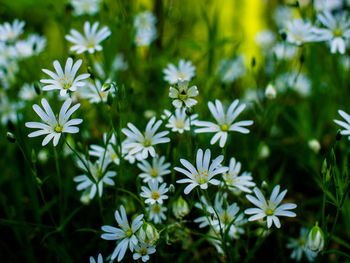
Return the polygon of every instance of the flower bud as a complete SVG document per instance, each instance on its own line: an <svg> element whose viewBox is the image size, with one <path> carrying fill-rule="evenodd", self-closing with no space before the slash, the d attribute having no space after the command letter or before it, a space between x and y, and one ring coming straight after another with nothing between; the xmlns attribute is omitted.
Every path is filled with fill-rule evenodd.
<svg viewBox="0 0 350 263"><path fill-rule="evenodd" d="M185 216L190 212L189 207L186 201L181 196L173 203L172 208L172 210L174 215L177 219L181 219Z"/></svg>
<svg viewBox="0 0 350 263"><path fill-rule="evenodd" d="M147 244L145 245L151 246L155 244L158 240L159 238L159 234L157 230L152 224L148 223L144 223L140 228L140 229L137 234L138 240L142 243Z"/></svg>
<svg viewBox="0 0 350 263"><path fill-rule="evenodd" d="M11 132L7 132L7 140L12 143L15 143L16 141L15 135Z"/></svg>
<svg viewBox="0 0 350 263"><path fill-rule="evenodd" d="M318 222L316 222L315 226L312 228L308 234L307 239L307 247L311 250L317 252L319 252L323 250L324 246L324 235L322 229L318 226Z"/></svg>
<svg viewBox="0 0 350 263"><path fill-rule="evenodd" d="M175 193L175 186L172 184L170 184L168 189L168 193L171 194Z"/></svg>
<svg viewBox="0 0 350 263"><path fill-rule="evenodd" d="M318 153L320 151L321 147L320 142L319 144L318 140L314 139L312 139L308 141L308 145L310 149L316 153Z"/></svg>
<svg viewBox="0 0 350 263"><path fill-rule="evenodd" d="M277 94L276 90L272 84L268 84L268 85L265 91L265 95L267 99L275 99Z"/></svg>

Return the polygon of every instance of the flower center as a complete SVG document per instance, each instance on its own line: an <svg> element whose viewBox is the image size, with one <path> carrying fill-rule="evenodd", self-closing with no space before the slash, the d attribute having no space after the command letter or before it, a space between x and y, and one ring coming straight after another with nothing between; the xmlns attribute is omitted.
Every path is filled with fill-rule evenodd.
<svg viewBox="0 0 350 263"><path fill-rule="evenodd" d="M203 178L200 178L197 180L200 185L203 184L205 184L207 181L207 179L202 177Z"/></svg>
<svg viewBox="0 0 350 263"><path fill-rule="evenodd" d="M305 239L303 238L299 238L298 241L299 246L304 246L306 243Z"/></svg>
<svg viewBox="0 0 350 263"><path fill-rule="evenodd" d="M160 205L157 204L152 207L152 212L155 214L159 214L161 210L161 209Z"/></svg>
<svg viewBox="0 0 350 263"><path fill-rule="evenodd" d="M69 89L71 87L72 83L72 76L68 76L68 78L65 74L64 77L59 78L59 80L64 90L65 89Z"/></svg>
<svg viewBox="0 0 350 263"><path fill-rule="evenodd" d="M151 168L150 171L150 175L155 178L156 176L157 178L158 174L157 168Z"/></svg>
<svg viewBox="0 0 350 263"><path fill-rule="evenodd" d="M129 227L126 232L126 236L129 237L131 237L133 234L133 232L131 228Z"/></svg>
<svg viewBox="0 0 350 263"><path fill-rule="evenodd" d="M54 129L55 132L60 133L63 131L63 126L59 124L60 125L57 125Z"/></svg>
<svg viewBox="0 0 350 263"><path fill-rule="evenodd" d="M138 251L141 256L143 256L147 255L147 249L143 248L140 248L139 251Z"/></svg>
<svg viewBox="0 0 350 263"><path fill-rule="evenodd" d="M153 192L151 196L153 198L151 199L158 200L160 198L160 194L157 192Z"/></svg>
<svg viewBox="0 0 350 263"><path fill-rule="evenodd" d="M187 92L184 90L182 90L179 94L179 96L180 100L181 100L185 101L188 97Z"/></svg>
<svg viewBox="0 0 350 263"><path fill-rule="evenodd" d="M221 216L222 223L223 222L225 224L229 224L231 221L231 219L226 212Z"/></svg>
<svg viewBox="0 0 350 263"><path fill-rule="evenodd" d="M265 213L267 216L271 216L275 213L275 209L273 209L269 207L267 209L266 207Z"/></svg>
<svg viewBox="0 0 350 263"><path fill-rule="evenodd" d="M341 37L343 34L341 30L339 29L337 29L333 31L334 38L335 37Z"/></svg>
<svg viewBox="0 0 350 263"><path fill-rule="evenodd" d="M178 78L183 79L185 79L185 75L181 72L178 74Z"/></svg>
<svg viewBox="0 0 350 263"><path fill-rule="evenodd" d="M228 124L224 124L220 126L221 130L224 131L228 131L230 127Z"/></svg>
<svg viewBox="0 0 350 263"><path fill-rule="evenodd" d="M175 125L176 127L181 129L182 128L184 127L184 120L180 119L178 119L177 121L176 119Z"/></svg>
<svg viewBox="0 0 350 263"><path fill-rule="evenodd" d="M143 146L147 147L151 146L151 144L152 140L149 138L145 138L143 142Z"/></svg>

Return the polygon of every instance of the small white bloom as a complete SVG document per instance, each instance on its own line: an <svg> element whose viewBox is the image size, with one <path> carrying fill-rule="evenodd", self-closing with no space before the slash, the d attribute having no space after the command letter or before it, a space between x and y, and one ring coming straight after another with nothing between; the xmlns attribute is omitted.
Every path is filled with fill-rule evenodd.
<svg viewBox="0 0 350 263"><path fill-rule="evenodd" d="M164 182L163 181L163 176L169 174L171 172L168 168L170 167L170 163L165 163L165 157L163 156L159 158L158 154L152 159L152 163L150 163L146 160L141 160L141 163L136 164L143 172L138 175L142 178L143 178L143 182L147 183L149 181L157 181L160 183Z"/></svg>
<svg viewBox="0 0 350 263"><path fill-rule="evenodd" d="M147 46L151 44L156 38L157 36L157 30L155 26L157 19L152 13L148 11L144 11L135 16L134 22L134 26L136 30L135 42L137 46Z"/></svg>
<svg viewBox="0 0 350 263"><path fill-rule="evenodd" d="M290 73L284 73L278 76L275 82L275 86L278 91L283 93L284 92L289 89L291 89L298 93L300 96L305 97L309 96L311 93L312 84L310 79L303 73L299 73L295 71L294 71Z"/></svg>
<svg viewBox="0 0 350 263"><path fill-rule="evenodd" d="M107 26L105 26L98 30L99 23L97 22L90 26L90 22L86 21L84 24L84 35L83 35L75 29L71 29L70 34L65 36L66 39L74 44L70 49L70 51L76 51L78 55L87 51L91 54L102 50L102 46L99 44L105 39L110 36L111 32Z"/></svg>
<svg viewBox="0 0 350 263"><path fill-rule="evenodd" d="M99 254L97 259L97 263L103 263L103 258L101 254ZM90 259L90 263L96 263L95 259L91 256Z"/></svg>
<svg viewBox="0 0 350 263"><path fill-rule="evenodd" d="M315 11L319 12L326 11L330 11L341 8L342 6L342 0L314 0L314 3L313 1Z"/></svg>
<svg viewBox="0 0 350 263"><path fill-rule="evenodd" d="M253 177L252 179L251 173L245 172L244 172L240 175L239 175L241 168L241 163L236 161L234 157L233 156L230 160L229 169L226 173L223 174L223 178L225 182L230 188L234 193L238 194L241 192L251 193L252 192L250 188L254 187L255 185L256 184L252 181Z"/></svg>
<svg viewBox="0 0 350 263"><path fill-rule="evenodd" d="M297 206L296 204L290 203L279 205L283 199L287 191L286 189L279 194L280 186L278 185L274 187L274 188L269 199L267 202L261 191L256 187L254 189L255 197L251 195L246 195L246 198L258 208L250 208L245 210L245 214L253 215L248 218L249 222L267 217L267 227L270 228L273 222L278 229L281 225L277 216L295 217L296 215L295 213L287 210L295 209Z"/></svg>
<svg viewBox="0 0 350 263"><path fill-rule="evenodd" d="M290 60L296 57L298 50L299 49L295 46L284 42L276 44L273 48L273 51L275 55L278 60Z"/></svg>
<svg viewBox="0 0 350 263"><path fill-rule="evenodd" d="M141 187L142 191L140 195L142 197L146 198L145 203L148 204L148 203L152 205L156 203L163 204L163 200L168 199L168 195L164 195L168 192L168 188L166 188L166 183L164 183L159 186L159 185L158 181L154 181L150 180L148 182L148 187L143 186Z"/></svg>
<svg viewBox="0 0 350 263"><path fill-rule="evenodd" d="M350 141L350 115L345 112L341 110L338 110L339 115L344 118L344 119L346 122L338 120L334 120L334 122L343 127L345 129L341 131L341 135L349 135L348 138Z"/></svg>
<svg viewBox="0 0 350 263"><path fill-rule="evenodd" d="M78 87L84 86L85 85L82 80L86 79L91 75L87 73L80 75L75 78L76 74L80 67L82 63L81 59L73 64L73 58L68 58L66 62L64 72L63 71L61 65L56 59L53 64L56 71L56 73L46 69L42 69L43 72L49 75L52 79L42 79L39 81L48 85L43 86L43 90L53 90L57 89L60 90L60 95L65 96L68 90L72 91L76 91Z"/></svg>
<svg viewBox="0 0 350 263"><path fill-rule="evenodd" d="M114 186L115 184L112 178L116 176L116 172L112 171L108 171L107 168L112 160L105 158L104 159L102 155L94 164L87 160L87 165L89 169L89 172L84 164L79 160L77 161L77 165L86 173L81 175L76 176L73 180L78 183L76 188L78 191L85 190L85 194L89 194L89 199L93 199L98 189L98 195L101 197L103 193L103 185L105 184L109 185ZM94 180L93 182L86 174L90 172Z"/></svg>
<svg viewBox="0 0 350 263"><path fill-rule="evenodd" d="M37 97L37 93L35 91L34 85L33 83L29 84L28 83L24 83L22 87L19 92L18 96L23 100L30 101L36 98Z"/></svg>
<svg viewBox="0 0 350 263"><path fill-rule="evenodd" d="M197 101L193 98L199 94L197 87L195 86L188 87L189 82L184 80L178 80L177 86L171 87L170 86L169 97L173 99L172 105L173 103L174 107L179 108L185 107L190 108L198 103L197 102Z"/></svg>
<svg viewBox="0 0 350 263"><path fill-rule="evenodd" d="M94 156L100 158L104 156L105 156L106 159L109 159L117 165L119 165L120 160L119 159L118 155L115 149L117 147L116 144L116 138L114 132L107 143L107 133L103 133L103 139L105 146L95 145L96 144L90 145L89 156Z"/></svg>
<svg viewBox="0 0 350 263"><path fill-rule="evenodd" d="M183 59L180 59L180 60L177 68L174 64L170 63L167 66L167 68L163 69L163 73L165 74L164 79L165 80L170 84L175 84L177 83L179 79L189 81L195 76L195 72L196 68L197 67L193 66L191 61L187 61Z"/></svg>
<svg viewBox="0 0 350 263"><path fill-rule="evenodd" d="M115 88L113 85L110 89L106 91L102 91L102 85L100 80L99 79L95 79L95 84L91 83L92 82L87 81L85 86L81 88L80 92L80 96L83 98L88 99L90 103L94 103L107 102L107 98L109 93L111 92L112 94L115 92Z"/></svg>
<svg viewBox="0 0 350 263"><path fill-rule="evenodd" d="M43 51L46 45L46 38L37 34L32 34L25 40L20 40L16 42L15 46L17 50L17 54L19 58L26 58L35 55L37 55Z"/></svg>
<svg viewBox="0 0 350 263"><path fill-rule="evenodd" d="M173 133L174 132L179 132L181 135L185 130L188 131L190 130L190 120L192 126L196 120L198 116L198 114L193 114L189 117L187 116L185 108L179 109L181 108L176 108L174 114L167 110L164 110L164 115L161 117L164 119L168 118L168 122L166 125L167 128L171 128Z"/></svg>
<svg viewBox="0 0 350 263"><path fill-rule="evenodd" d="M266 98L271 99L277 98L276 97L277 93L273 85L272 84L268 84L267 89L266 87L265 94Z"/></svg>
<svg viewBox="0 0 350 263"><path fill-rule="evenodd" d="M316 37L314 33L314 29L312 25L309 21L303 21L302 19L298 18L287 22L286 27L287 38L287 42L298 45L301 45L308 42L316 41Z"/></svg>
<svg viewBox="0 0 350 263"><path fill-rule="evenodd" d="M253 124L252 120L241 121L234 123L235 120L244 109L247 106L244 104L238 105L240 100L236 99L231 104L225 114L221 101L217 100L215 102L215 106L212 102L208 102L208 106L210 111L215 119L217 123L214 123L206 121L196 121L195 124L198 127L202 127L195 130L196 133L210 133L215 132L215 134L209 143L214 144L220 139L219 145L222 149L226 142L229 131L235 131L246 134L250 131L244 126L249 126Z"/></svg>
<svg viewBox="0 0 350 263"><path fill-rule="evenodd" d="M189 213L190 211L188 203L180 196L174 203L173 201L172 210L174 215L177 219L181 219Z"/></svg>
<svg viewBox="0 0 350 263"><path fill-rule="evenodd" d="M311 251L306 245L306 238L309 231L309 229L303 227L300 231L300 235L298 239L293 238L289 238L289 242L287 244L287 248L293 249L292 250L292 252L290 256L291 259L295 259L298 263L302 258L302 256L304 253L309 262L313 262L317 255L317 252Z"/></svg>
<svg viewBox="0 0 350 263"><path fill-rule="evenodd" d="M130 227L127 217L125 209L122 204L120 207L120 214L118 210L115 211L115 218L118 224L119 228L107 225L102 226L102 230L106 232L101 235L101 238L107 240L119 240L118 244L112 254L111 259L113 261L118 255L117 259L119 263L123 258L128 247L129 247L132 253L138 242L135 234L140 227L143 223L142 219L144 214L139 215L135 218Z"/></svg>
<svg viewBox="0 0 350 263"><path fill-rule="evenodd" d="M274 32L270 30L262 30L255 35L255 41L261 48L266 49L271 48L272 46L275 42L276 37Z"/></svg>
<svg viewBox="0 0 350 263"><path fill-rule="evenodd" d="M168 137L164 137L170 132L164 131L156 133L158 129L163 122L160 120L156 122L156 118L154 116L147 124L145 133L143 135L132 123L128 123L127 125L129 129L123 127L122 132L128 137L124 142L123 148L127 150L131 155L136 154L141 154L141 159L146 159L149 153L154 158L156 154L153 146L162 143L167 143L171 141Z"/></svg>
<svg viewBox="0 0 350 263"><path fill-rule="evenodd" d="M318 252L322 251L324 247L324 242L325 240L324 235L322 229L318 226L318 222L316 222L315 226L310 230L307 236L307 239L306 244L309 249L313 251Z"/></svg>
<svg viewBox="0 0 350 263"><path fill-rule="evenodd" d="M224 83L228 83L226 84L232 83L238 78L243 77L246 73L247 70L245 65L246 61L244 54L240 54L235 58L231 60L227 59L225 59L221 60L217 69L216 74L220 75L221 81Z"/></svg>
<svg viewBox="0 0 350 263"><path fill-rule="evenodd" d="M200 186L201 189L207 189L209 184L217 185L221 184L219 180L213 178L215 175L223 173L228 170L228 167L224 167L220 166L220 165L224 158L223 154L219 156L215 159L212 162L209 167L210 160L211 154L210 148L206 150L203 157L203 149L198 149L196 157L196 168L188 161L184 159L180 159L181 164L188 170L178 167L176 167L173 169L187 176L188 178L175 181L178 183L189 183L184 190L184 194L189 194L196 186Z"/></svg>
<svg viewBox="0 0 350 263"><path fill-rule="evenodd" d="M72 5L74 9L74 10L73 14L76 16L80 16L84 14L93 15L94 15L99 11L100 7L99 7L101 0L70 0L70 2Z"/></svg>
<svg viewBox="0 0 350 263"><path fill-rule="evenodd" d="M321 146L318 140L316 139L311 139L308 141L308 145L310 149L316 153L318 153L320 151L321 147Z"/></svg>
<svg viewBox="0 0 350 263"><path fill-rule="evenodd" d="M22 34L25 23L24 21L20 21L17 19L15 19L12 24L12 26L9 22L5 22L5 23L0 25L0 41L6 41L10 42L14 41Z"/></svg>
<svg viewBox="0 0 350 263"><path fill-rule="evenodd" d="M139 260L137 259L141 258L143 262L147 262L149 259L150 258L149 255L155 253L156 251L155 246L149 246L143 243L135 245L135 252L133 255L133 259L135 260Z"/></svg>
<svg viewBox="0 0 350 263"><path fill-rule="evenodd" d="M1 117L0 117L2 125L7 125L10 120L13 123L17 123L17 114L19 118L20 119L21 119L23 114L19 113L19 110L25 106L25 103L23 102L13 102L9 101L7 97L5 96L0 99L0 107Z"/></svg>
<svg viewBox="0 0 350 263"><path fill-rule="evenodd" d="M38 128L38 130L29 134L28 137L35 137L43 135L46 135L42 143L43 147L44 146L49 143L50 140L53 139L53 145L56 146L57 145L62 133L75 133L79 132L79 128L74 126L82 123L83 119L75 119L69 120L70 116L80 107L80 103L75 105L69 109L72 103L72 99L67 99L63 104L60 111L58 116L56 117L47 101L44 98L40 101L45 111L43 111L41 107L36 104L33 105L33 110L37 113L44 123L40 122L26 122L25 126L29 128Z"/></svg>
<svg viewBox="0 0 350 263"><path fill-rule="evenodd" d="M167 207L161 205L157 203L152 204L154 205L148 205L150 206L146 207L146 211L147 211L149 215L149 219L155 223L155 224L159 224L160 223L164 220L166 220L166 217L165 212L167 211Z"/></svg>

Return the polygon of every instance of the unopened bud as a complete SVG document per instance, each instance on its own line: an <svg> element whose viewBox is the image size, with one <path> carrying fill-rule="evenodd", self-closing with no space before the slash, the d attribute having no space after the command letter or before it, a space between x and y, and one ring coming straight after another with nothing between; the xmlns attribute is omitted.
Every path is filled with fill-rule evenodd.
<svg viewBox="0 0 350 263"><path fill-rule="evenodd" d="M193 111L193 109L191 108L186 107L185 111L186 115L190 117L192 115Z"/></svg>
<svg viewBox="0 0 350 263"><path fill-rule="evenodd" d="M175 191L175 186L172 184L170 184L168 189L168 193L171 194L173 194Z"/></svg>
<svg viewBox="0 0 350 263"><path fill-rule="evenodd" d="M152 224L148 223L144 223L140 228L138 232L137 233L138 240L142 243L147 244L145 245L151 246L155 244L158 240L159 238L159 234L157 230Z"/></svg>
<svg viewBox="0 0 350 263"><path fill-rule="evenodd" d="M272 84L268 84L267 89L266 87L265 94L266 98L271 99L275 99L277 94L276 90Z"/></svg>
<svg viewBox="0 0 350 263"><path fill-rule="evenodd" d="M16 141L15 135L11 132L7 132L7 140L11 143L15 143Z"/></svg>
<svg viewBox="0 0 350 263"><path fill-rule="evenodd" d="M173 203L172 208L172 210L174 215L177 219L181 219L185 216L190 212L189 207L186 201L181 196Z"/></svg>
<svg viewBox="0 0 350 263"><path fill-rule="evenodd" d="M318 140L314 139L312 139L308 141L308 145L310 149L316 153L318 153L320 151L321 147L320 142L319 144Z"/></svg>
<svg viewBox="0 0 350 263"><path fill-rule="evenodd" d="M322 251L324 247L324 235L322 229L318 226L318 222L316 222L314 227L312 228L308 234L306 242L309 249L313 251L318 252Z"/></svg>

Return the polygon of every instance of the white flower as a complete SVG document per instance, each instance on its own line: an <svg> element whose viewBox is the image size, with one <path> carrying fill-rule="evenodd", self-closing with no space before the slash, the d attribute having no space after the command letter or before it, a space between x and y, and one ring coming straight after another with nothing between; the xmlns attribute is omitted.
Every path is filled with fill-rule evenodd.
<svg viewBox="0 0 350 263"><path fill-rule="evenodd" d="M262 48L265 49L271 48L272 46L275 42L276 37L274 32L270 30L262 30L256 34L254 38L256 43Z"/></svg>
<svg viewBox="0 0 350 263"><path fill-rule="evenodd" d="M79 16L85 14L91 15L95 15L99 10L100 9L99 5L101 1L102 0L70 0L71 5L73 6L74 10L73 14L76 16Z"/></svg>
<svg viewBox="0 0 350 263"><path fill-rule="evenodd" d="M28 137L35 137L47 134L42 143L43 147L44 146L49 143L50 140L53 139L53 144L55 147L58 143L62 133L75 133L79 132L79 128L74 126L82 123L83 119L75 119L69 120L70 116L80 107L80 103L75 105L69 109L69 108L72 103L72 99L67 99L63 104L60 111L56 119L56 117L47 101L44 98L40 101L45 111L43 111L41 107L36 104L33 105L33 109L39 116L43 122L26 122L25 126L29 128L38 128L38 130L29 134Z"/></svg>
<svg viewBox="0 0 350 263"><path fill-rule="evenodd" d="M250 208L245 210L245 214L253 215L248 218L249 222L267 217L267 227L270 228L273 222L278 229L281 225L277 216L295 217L296 215L294 212L288 211L297 207L297 204L290 203L279 205L283 199L287 191L287 190L282 191L279 195L280 186L278 185L274 187L269 200L266 201L261 191L256 187L254 188L254 192L257 198L251 195L246 195L247 199L256 206L259 208Z"/></svg>
<svg viewBox="0 0 350 263"><path fill-rule="evenodd" d="M139 215L135 218L130 227L127 217L124 206L122 204L120 207L120 213L116 209L115 214L115 218L120 228L113 227L108 225L104 225L101 229L106 232L101 235L101 238L107 240L120 240L118 244L112 254L111 259L113 261L118 255L117 259L119 263L123 258L128 247L129 247L132 253L138 242L135 234L140 227L143 223L142 219L144 214Z"/></svg>
<svg viewBox="0 0 350 263"><path fill-rule="evenodd" d="M25 103L20 101L21 102L12 102L8 100L7 96L5 96L0 99L0 107L1 117L0 117L2 125L7 125L10 120L13 123L17 123L17 114L20 119L22 118L22 114L18 112L20 111L19 110L25 106Z"/></svg>
<svg viewBox="0 0 350 263"><path fill-rule="evenodd" d="M115 184L112 178L116 176L116 172L112 171L107 171L107 168L112 160L105 158L104 159L102 155L94 164L87 160L87 165L89 169L89 172L84 164L78 159L77 164L86 174L75 176L73 180L78 183L76 188L78 191L85 190L84 195L89 194L89 199L93 199L98 189L98 195L101 197L103 193L103 184L114 186ZM94 180L92 182L91 178L85 175L90 172Z"/></svg>
<svg viewBox="0 0 350 263"><path fill-rule="evenodd" d="M314 3L313 1L315 11L319 12L326 11L331 11L335 9L338 9L342 7L342 0L314 0Z"/></svg>
<svg viewBox="0 0 350 263"><path fill-rule="evenodd" d="M18 94L19 98L23 100L30 101L36 98L37 97L37 93L35 91L34 85L33 83L29 84L28 83L24 83Z"/></svg>
<svg viewBox="0 0 350 263"><path fill-rule="evenodd" d="M124 142L124 148L127 149L130 154L141 154L142 159L146 159L148 156L148 152L154 158L156 154L153 146L162 143L167 143L171 141L168 137L164 137L170 132L164 131L157 133L156 132L161 125L162 121L160 120L155 123L156 119L154 116L147 124L145 133L143 135L132 123L128 123L127 125L129 129L123 127L122 132L128 137Z"/></svg>
<svg viewBox="0 0 350 263"><path fill-rule="evenodd" d="M279 43L274 46L273 49L274 54L278 60L290 60L296 57L298 49L296 46L283 42L281 43Z"/></svg>
<svg viewBox="0 0 350 263"><path fill-rule="evenodd" d="M196 168L191 163L184 159L180 159L181 164L188 170L178 167L176 167L173 169L187 176L188 178L175 181L178 183L189 183L184 190L184 194L189 194L196 186L200 186L201 189L207 189L209 184L217 185L221 182L219 180L212 178L218 174L226 172L228 169L228 167L221 167L220 165L224 158L223 154L219 156L211 162L210 166L209 166L211 154L210 149L206 150L203 157L203 150L199 149L197 152L196 161Z"/></svg>
<svg viewBox="0 0 350 263"><path fill-rule="evenodd" d="M226 142L229 131L235 131L246 134L250 131L244 126L249 126L253 124L252 120L241 121L234 123L234 121L244 109L247 106L244 104L238 105L240 100L236 99L231 104L228 109L226 113L225 113L221 102L218 100L215 101L215 106L212 102L208 102L208 106L213 116L217 122L217 124L212 122L204 121L196 121L195 124L198 127L202 127L195 130L196 133L210 133L214 132L216 133L211 140L210 143L213 144L220 140L219 144L222 149Z"/></svg>
<svg viewBox="0 0 350 263"><path fill-rule="evenodd" d="M21 58L26 58L41 53L44 49L46 45L46 38L37 34L32 34L25 40L20 40L16 42L15 46L17 50L17 55Z"/></svg>
<svg viewBox="0 0 350 263"><path fill-rule="evenodd" d="M86 21L84 24L84 35L83 35L75 29L71 29L70 34L65 36L66 39L74 44L70 49L70 51L76 51L78 55L87 51L91 54L96 52L94 51L101 51L103 47L99 44L104 40L109 36L110 36L111 32L107 26L102 27L101 29L97 31L99 24L100 23L96 22L90 27L90 22Z"/></svg>
<svg viewBox="0 0 350 263"><path fill-rule="evenodd" d="M97 263L103 263L103 258L101 254L98 255ZM96 263L95 259L91 256L90 259L90 263Z"/></svg>
<svg viewBox="0 0 350 263"><path fill-rule="evenodd" d="M311 93L312 84L310 79L303 73L299 73L299 72L294 71L290 73L284 73L278 76L275 82L275 86L278 91L280 92L284 92L288 89L292 89L300 95L300 96L305 97L309 96Z"/></svg>
<svg viewBox="0 0 350 263"><path fill-rule="evenodd" d="M107 141L107 133L103 133L103 139L105 146L95 145L96 144L90 145L91 150L89 150L89 154L90 156L94 156L100 158L104 156L105 156L106 159L110 159L112 161L118 166L120 161L118 155L115 149L117 147L116 144L116 138L114 132L111 136L108 142Z"/></svg>
<svg viewBox="0 0 350 263"><path fill-rule="evenodd" d="M300 235L298 239L293 238L289 238L289 242L287 244L287 248L293 249L291 254L289 258L294 259L299 262L301 260L303 253L304 253L309 262L313 262L316 256L317 256L317 252L311 251L306 245L306 238L309 231L309 229L303 227L300 231Z"/></svg>
<svg viewBox="0 0 350 263"><path fill-rule="evenodd" d="M185 108L179 109L181 108L176 108L175 110L175 114L174 114L167 110L164 110L164 115L162 115L163 120L164 119L168 118L168 122L166 125L167 128L171 128L173 133L174 132L179 132L181 135L185 130L188 131L190 130L190 122L191 120L191 125L195 122L197 117L198 117L198 114L193 114L189 117L187 117L186 110Z"/></svg>
<svg viewBox="0 0 350 263"><path fill-rule="evenodd" d="M170 167L170 163L165 163L165 157L163 156L159 158L157 154L152 160L152 164L150 163L146 160L141 160L141 163L136 164L143 172L138 175L142 178L143 178L143 182L147 183L149 181L157 181L160 183L164 182L163 181L163 176L169 174L171 172L168 168Z"/></svg>
<svg viewBox="0 0 350 263"><path fill-rule="evenodd" d="M190 108L198 103L197 102L193 97L197 96L199 94L196 86L192 86L188 89L188 81L183 80L179 80L177 84L177 86L171 87L170 86L169 97L175 100L173 100L172 104L177 108L185 107Z"/></svg>
<svg viewBox="0 0 350 263"><path fill-rule="evenodd" d="M280 5L276 7L273 13L273 18L275 22L279 28L285 27L285 26L287 22L292 20L294 16L293 8L289 7L285 5Z"/></svg>
<svg viewBox="0 0 350 263"><path fill-rule="evenodd" d="M56 71L56 73L46 69L42 69L43 72L49 75L52 79L42 79L39 81L48 85L43 86L43 90L53 90L57 89L60 90L60 95L65 96L68 90L75 91L77 88L85 85L82 80L86 79L91 75L87 73L80 75L75 78L76 74L80 67L82 63L82 59L78 60L73 66L73 58L68 58L66 62L64 72L63 71L59 62L56 59L53 64Z"/></svg>
<svg viewBox="0 0 350 263"><path fill-rule="evenodd" d="M112 95L112 97L115 91L115 87L113 85L110 89L106 91L102 91L102 85L100 80L99 79L95 79L95 84L91 83L92 82L87 81L85 86L80 90L80 94L82 98L89 99L90 104L91 103L95 103L106 102L107 100L108 95L111 91Z"/></svg>
<svg viewBox="0 0 350 263"><path fill-rule="evenodd" d="M331 49L331 53L335 53L339 52L341 54L345 53L346 46L346 42L350 37L350 21L348 18L348 14L344 12L337 15L338 16L334 16L328 11L326 11L322 14L318 14L317 19L327 28L315 28L314 31L317 35L320 41L327 41Z"/></svg>
<svg viewBox="0 0 350 263"><path fill-rule="evenodd" d="M223 174L223 178L225 182L230 188L233 192L239 194L237 193L244 192L249 193L253 192L249 189L255 186L255 184L252 180L252 178L251 173L245 172L244 172L240 175L239 175L241 168L241 163L236 161L234 157L233 156L230 160L229 169L227 172Z"/></svg>
<svg viewBox="0 0 350 263"><path fill-rule="evenodd" d="M318 140L316 139L310 139L309 141L308 139L308 144L309 148L317 154L320 151L321 147L321 146Z"/></svg>
<svg viewBox="0 0 350 263"><path fill-rule="evenodd" d="M164 183L159 186L159 185L158 181L149 180L148 183L148 187L143 186L141 187L142 191L139 196L146 198L145 203L148 204L148 203L152 205L156 203L163 204L163 200L168 199L168 195L164 195L168 192L168 188L166 188L166 183Z"/></svg>
<svg viewBox="0 0 350 263"><path fill-rule="evenodd" d="M195 72L196 68L193 66L191 61L185 61L184 59L180 59L179 63L178 64L178 69L174 64L170 63L167 66L167 68L163 69L163 73L165 74L164 79L165 80L170 84L175 84L177 83L179 79L189 81L195 76Z"/></svg>
<svg viewBox="0 0 350 263"><path fill-rule="evenodd" d="M155 24L157 20L155 16L150 12L148 11L144 11L135 16L134 23L136 30L135 42L137 46L147 46L153 42L157 36L157 30L155 26Z"/></svg>
<svg viewBox="0 0 350 263"><path fill-rule="evenodd" d="M143 243L135 245L135 253L133 254L133 258L134 260L138 260L140 257L144 263L145 262L149 260L149 254L152 254L156 252L155 246L149 246Z"/></svg>
<svg viewBox="0 0 350 263"><path fill-rule="evenodd" d="M220 75L221 81L224 83L232 83L238 78L243 77L246 73L247 70L245 64L245 57L243 54L239 54L236 58L232 59L233 60L225 59L221 60L217 69L216 74Z"/></svg>
<svg viewBox="0 0 350 263"><path fill-rule="evenodd" d="M297 45L301 45L304 43L309 42L316 41L316 37L314 33L314 29L312 25L309 21L302 21L304 20L298 18L291 21L288 21L286 24L287 42L292 43Z"/></svg>
<svg viewBox="0 0 350 263"><path fill-rule="evenodd" d="M346 122L338 120L334 120L334 122L343 127L345 129L340 132L342 136L343 135L349 135L348 138L350 141L350 115L345 112L341 110L338 110L338 113L343 117Z"/></svg>
<svg viewBox="0 0 350 263"><path fill-rule="evenodd" d="M12 24L12 26L9 22L5 22L5 23L0 25L0 41L6 41L10 42L14 41L22 34L25 23L24 21L20 21L17 19L15 19Z"/></svg>
<svg viewBox="0 0 350 263"><path fill-rule="evenodd" d="M324 240L325 242L324 234L321 228L318 226L318 222L316 222L315 226L310 230L306 238L306 245L309 249L313 251L318 252L322 251L324 247Z"/></svg>
<svg viewBox="0 0 350 263"><path fill-rule="evenodd" d="M149 219L153 221L155 224L159 224L160 223L164 220L166 220L166 217L165 212L167 211L167 207L161 205L157 203L154 203L154 204L147 207L146 206L146 211L147 211L149 215Z"/></svg>

